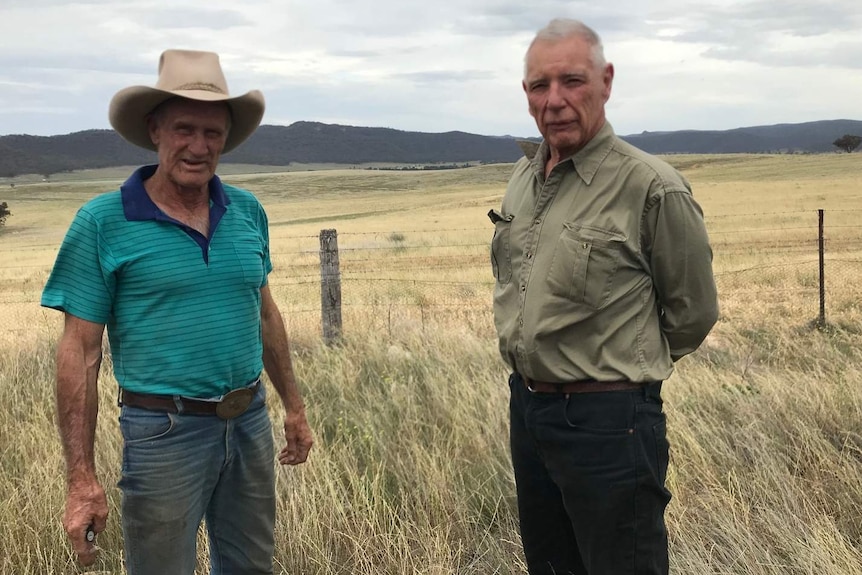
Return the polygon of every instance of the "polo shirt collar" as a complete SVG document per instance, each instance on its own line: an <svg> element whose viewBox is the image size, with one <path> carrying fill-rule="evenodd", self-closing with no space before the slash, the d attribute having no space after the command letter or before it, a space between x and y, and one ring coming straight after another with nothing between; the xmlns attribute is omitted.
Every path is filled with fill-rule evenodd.
<svg viewBox="0 0 862 575"><path fill-rule="evenodd" d="M124 214L128 221L140 221L164 219L162 212L155 204L145 190L144 181L154 174L158 165L146 165L134 171L122 185L120 189ZM210 199L213 205L224 210L230 201L218 176L214 175L208 183Z"/></svg>
<svg viewBox="0 0 862 575"><path fill-rule="evenodd" d="M572 156L561 161L560 163L570 162L583 181L589 185L601 165L614 146L615 134L610 122L605 121L604 125L594 137L588 142L586 146ZM544 140L539 144L527 141L519 143L526 156L530 161L534 172L540 180L544 179L545 162L549 156L550 152L548 143Z"/></svg>

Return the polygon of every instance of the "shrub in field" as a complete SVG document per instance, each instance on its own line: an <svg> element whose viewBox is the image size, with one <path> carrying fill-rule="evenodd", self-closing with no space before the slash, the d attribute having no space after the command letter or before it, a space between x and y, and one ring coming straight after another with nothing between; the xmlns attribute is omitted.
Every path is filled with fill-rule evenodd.
<svg viewBox="0 0 862 575"><path fill-rule="evenodd" d="M7 217L11 215L11 211L10 211L6 202L0 202L0 226L4 225L6 221Z"/></svg>
<svg viewBox="0 0 862 575"><path fill-rule="evenodd" d="M862 144L862 137L859 136L846 134L833 142L833 145L848 153L852 152Z"/></svg>

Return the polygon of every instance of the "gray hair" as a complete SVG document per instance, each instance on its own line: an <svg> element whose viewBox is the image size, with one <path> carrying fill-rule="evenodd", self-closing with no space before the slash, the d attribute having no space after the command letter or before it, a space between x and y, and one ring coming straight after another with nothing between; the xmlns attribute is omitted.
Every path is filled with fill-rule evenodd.
<svg viewBox="0 0 862 575"><path fill-rule="evenodd" d="M592 64L598 68L604 67L606 63L602 41L598 34L591 28L579 20L563 18L555 18L546 26L537 32L529 46L524 58L524 75L526 79L527 67L527 59L532 48L538 41L545 41L555 43L573 37L579 37L585 40L592 48Z"/></svg>

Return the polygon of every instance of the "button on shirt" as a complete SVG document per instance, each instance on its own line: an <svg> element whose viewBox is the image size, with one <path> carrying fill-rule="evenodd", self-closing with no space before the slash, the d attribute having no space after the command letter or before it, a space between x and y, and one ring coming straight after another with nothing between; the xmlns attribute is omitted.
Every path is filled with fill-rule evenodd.
<svg viewBox="0 0 862 575"><path fill-rule="evenodd" d="M579 153L557 164L546 178L543 171L549 152L546 142L535 146L516 164L500 209L489 214L495 226L491 252L495 279L494 309L501 354L511 368L534 380L563 382L590 379L602 381L662 381L672 373L674 361L698 348L718 317L717 295L712 270L712 257L702 213L685 178L669 165L617 138L608 122Z"/></svg>

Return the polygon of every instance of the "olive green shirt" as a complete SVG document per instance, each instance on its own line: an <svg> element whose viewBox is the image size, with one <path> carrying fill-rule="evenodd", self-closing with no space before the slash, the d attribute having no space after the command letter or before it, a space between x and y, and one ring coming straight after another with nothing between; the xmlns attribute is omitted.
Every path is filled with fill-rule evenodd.
<svg viewBox="0 0 862 575"><path fill-rule="evenodd" d="M502 357L512 369L534 380L560 382L584 380L645 382L664 380L672 374L674 361L698 348L717 319L718 308L710 248L702 214L684 177L669 165L619 139L608 122L581 151L557 164L545 179L544 167L549 151L546 143L524 146L527 156L516 163L500 209L488 213L495 226L491 254L495 279L494 310Z"/></svg>

